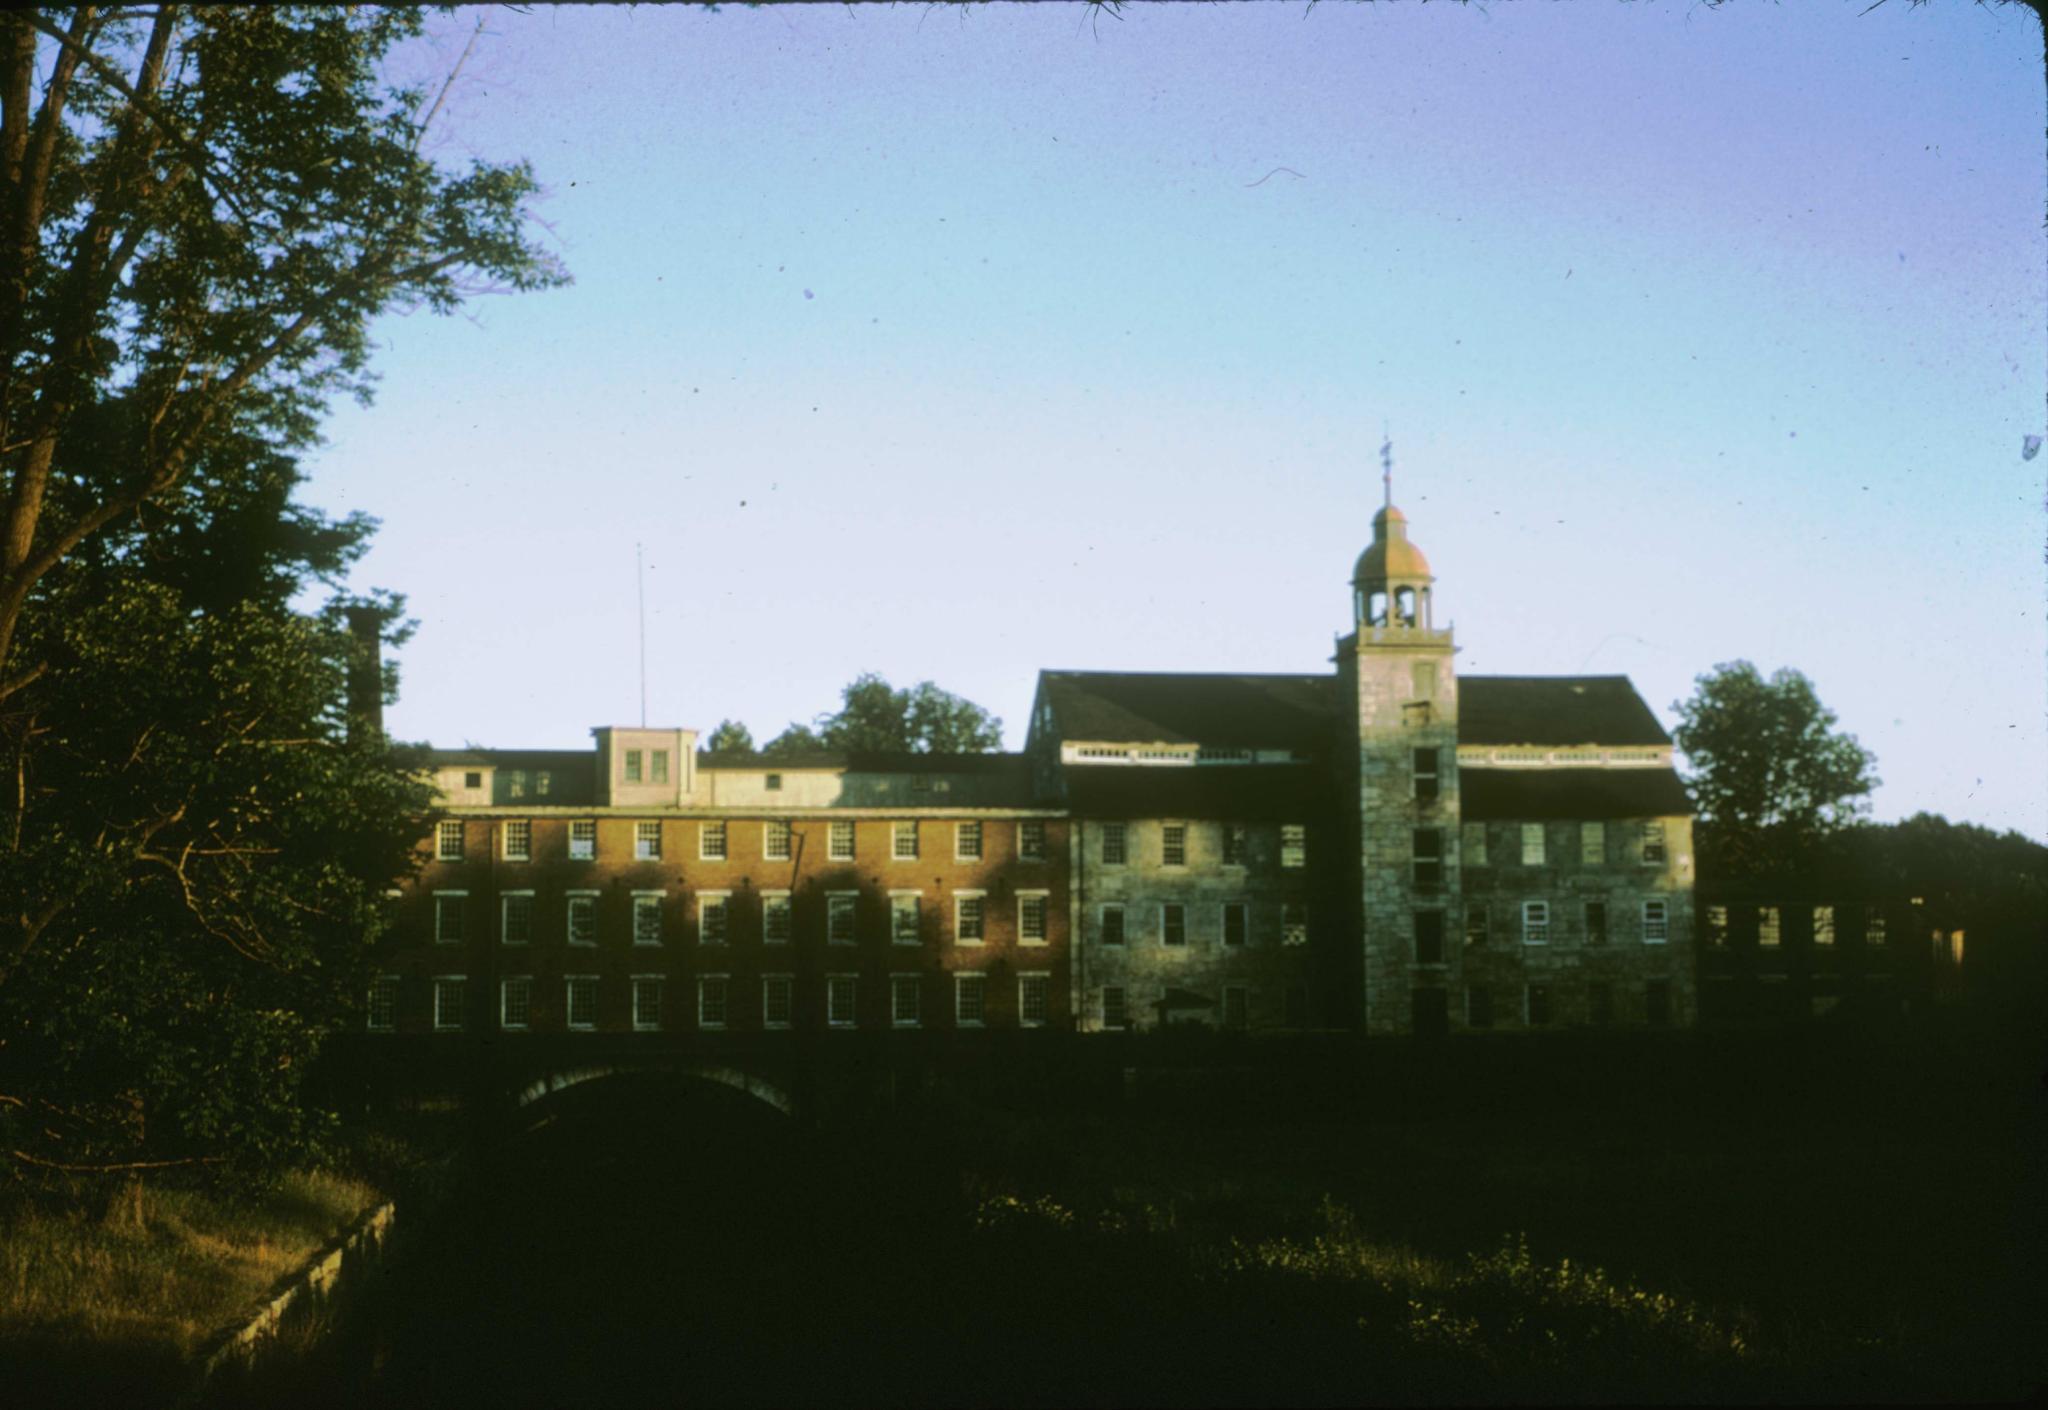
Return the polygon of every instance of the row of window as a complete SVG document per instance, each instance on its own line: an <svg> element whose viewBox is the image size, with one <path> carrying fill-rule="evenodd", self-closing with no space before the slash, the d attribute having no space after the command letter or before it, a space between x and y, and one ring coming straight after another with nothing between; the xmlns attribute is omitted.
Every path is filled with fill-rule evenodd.
<svg viewBox="0 0 2048 1410"><path fill-rule="evenodd" d="M1131 825L1121 820L1098 823L1100 863L1106 866L1128 865L1133 855ZM1251 855L1251 830L1247 824L1227 822L1218 824L1217 853L1223 866L1247 866ZM1160 824L1159 866L1184 867L1189 864L1190 823L1168 822ZM1303 824L1282 824L1278 830L1278 862L1282 869L1302 869L1307 862L1307 827Z"/></svg>
<svg viewBox="0 0 2048 1410"><path fill-rule="evenodd" d="M1427 964L1443 963L1444 919L1443 911L1419 911L1414 913L1417 962ZM1554 937L1553 904L1545 899L1520 902L1520 942L1526 945L1547 945ZM1670 908L1668 900L1652 899L1641 902L1638 937L1643 944L1666 944L1670 937ZM1604 899L1587 899L1582 904L1582 940L1589 945L1604 945L1610 940L1609 905ZM1465 909L1465 939L1468 946L1488 943L1492 933L1492 909L1475 904Z"/></svg>
<svg viewBox="0 0 2048 1410"><path fill-rule="evenodd" d="M1184 947L1190 943L1190 905L1170 902L1140 909L1123 903L1108 903L1099 907L1098 942L1105 946L1119 946L1150 938L1167 947ZM1214 937L1227 947L1240 947L1254 942L1249 904L1241 901L1223 902L1216 913ZM1278 940L1283 946L1306 945L1308 938L1307 906L1303 903L1290 902L1281 904ZM1151 912L1157 924L1150 935L1138 934L1132 924L1134 910L1141 916Z"/></svg>
<svg viewBox="0 0 2048 1410"><path fill-rule="evenodd" d="M1552 986L1545 984L1524 985L1520 994L1522 1023L1531 1027L1544 1027L1554 1022ZM1467 1027L1478 1029L1494 1027L1499 1018L1494 989L1476 984L1465 989ZM1668 1026L1672 1021L1671 985L1669 979L1650 979L1645 986L1645 1022L1654 1027ZM1616 1022L1614 985L1595 981L1587 986L1586 1020L1597 1027Z"/></svg>
<svg viewBox="0 0 2048 1410"><path fill-rule="evenodd" d="M694 895L699 945L726 945L733 940L731 891L697 891ZM500 893L500 940L505 945L532 944L536 934L537 899L532 890ZM571 890L565 897L563 934L569 945L594 946L598 943L598 890ZM921 892L905 890L889 893L888 932L892 944L915 945L923 940L924 904ZM655 946L666 942L664 926L666 891L635 891L631 897L631 932L634 945ZM468 892L440 889L433 894L434 941L438 944L461 944L467 939ZM981 945L987 940L987 897L985 891L953 891L953 943ZM858 943L858 891L826 892L824 938L830 944ZM1016 892L1016 935L1021 945L1048 944L1049 892L1043 891ZM765 944L787 944L793 939L793 905L790 891L761 891L759 935Z"/></svg>
<svg viewBox="0 0 2048 1410"><path fill-rule="evenodd" d="M509 818L498 823L499 856L506 861L532 860L533 821ZM698 860L730 860L734 825L724 820L708 820L697 823ZM766 861L788 861L793 859L793 827L789 820L766 820L759 824L759 856ZM435 856L438 861L456 862L467 860L466 823L450 818L437 824ZM1045 820L1029 819L1016 823L1015 847L1020 861L1046 860L1047 834ZM954 823L954 860L980 860L985 856L986 824L978 819ZM920 823L912 819L892 822L891 857L900 862L921 860ZM661 860L664 854L664 825L659 819L634 824L634 860ZM569 822L568 855L571 860L595 860L597 853L597 822L590 819ZM852 820L832 820L828 826L827 859L847 862L854 859L855 824Z"/></svg>
<svg viewBox="0 0 2048 1410"><path fill-rule="evenodd" d="M695 980L695 1024L702 1029L724 1029L734 1019L742 985L726 975L704 975ZM431 1019L436 1032L463 1031L469 1022L470 980L464 975L440 975L431 980ZM659 1031L674 1021L666 1009L667 978L655 975L629 977L631 1022L634 1031ZM599 975L573 975L562 978L561 1025L572 1031L594 1031L598 1025ZM536 980L531 976L510 976L499 981L497 1027L505 1031L527 1031L536 1020ZM889 975L887 987L890 1023L896 1027L918 1027L924 1022L925 977L917 974ZM771 974L758 981L761 1025L772 1030L792 1027L795 1014L795 977ZM986 1023L989 976L963 972L953 976L953 1023L974 1028ZM853 1027L859 1020L860 984L856 975L827 975L824 990L827 1027ZM1043 1026L1051 1016L1051 976L1045 972L1017 975L1017 1014L1023 1027ZM373 983L367 1008L367 1026L373 1032L395 1032L399 1011L401 976L386 974Z"/></svg>
<svg viewBox="0 0 2048 1410"><path fill-rule="evenodd" d="M1563 863L1565 855L1554 855L1550 825L1542 822L1526 822L1519 824L1496 825L1492 837L1497 843L1497 864L1535 866ZM1668 858L1663 820L1643 820L1632 824L1635 845L1632 855L1615 860L1633 860L1648 865L1664 865ZM1578 824L1576 856L1580 866L1601 866L1609 863L1610 827L1606 822L1589 821ZM1461 834L1463 864L1469 866L1489 865L1489 824L1465 823ZM1432 852L1440 856L1440 843ZM1572 840L1567 832L1562 840Z"/></svg>
<svg viewBox="0 0 2048 1410"><path fill-rule="evenodd" d="M1757 945L1766 948L1779 947L1783 942L1782 908L1775 906L1759 906L1754 909ZM1812 907L1810 936L1814 946L1831 947L1837 943L1838 931L1835 906ZM1711 947L1722 947L1728 943L1730 928L1729 908L1723 904L1705 907L1705 942ZM1886 916L1878 907L1867 907L1863 909L1861 939L1866 946L1881 947L1887 944Z"/></svg>

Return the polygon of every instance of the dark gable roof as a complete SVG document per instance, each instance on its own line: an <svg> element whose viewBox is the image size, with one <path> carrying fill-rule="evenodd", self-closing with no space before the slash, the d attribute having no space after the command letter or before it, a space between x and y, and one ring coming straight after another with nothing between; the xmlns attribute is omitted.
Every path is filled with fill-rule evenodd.
<svg viewBox="0 0 2048 1410"><path fill-rule="evenodd" d="M1067 807L1077 815L1114 818L1160 817L1304 822L1324 814L1331 805L1330 781L1324 771L1305 765L1267 766L1168 766L1070 765L1063 771Z"/></svg>
<svg viewBox="0 0 2048 1410"><path fill-rule="evenodd" d="M1468 821L1503 820L1648 818L1690 815L1694 809L1676 772L1662 768L1530 768L1495 767L1459 769L1461 815Z"/></svg>
<svg viewBox="0 0 2048 1410"><path fill-rule="evenodd" d="M700 769L758 769L771 772L781 769L830 768L865 773L1002 775L1029 773L1029 761L1022 753L909 753L815 750L768 754L752 751L699 751L697 758Z"/></svg>
<svg viewBox="0 0 2048 1410"><path fill-rule="evenodd" d="M435 767L484 766L513 770L591 773L595 768L595 751L591 749L568 751L526 750L504 750L480 748L467 748L458 750L427 750L428 765Z"/></svg>
<svg viewBox="0 0 2048 1410"><path fill-rule="evenodd" d="M1459 743L1475 745L1570 745L1641 746L1670 744L1670 738L1626 676L1462 676L1458 677Z"/></svg>
<svg viewBox="0 0 2048 1410"><path fill-rule="evenodd" d="M1057 715L1062 738L1078 741L1193 743L1232 748L1322 749L1329 741L1335 703L1334 676L1323 676L1043 671L1042 686Z"/></svg>

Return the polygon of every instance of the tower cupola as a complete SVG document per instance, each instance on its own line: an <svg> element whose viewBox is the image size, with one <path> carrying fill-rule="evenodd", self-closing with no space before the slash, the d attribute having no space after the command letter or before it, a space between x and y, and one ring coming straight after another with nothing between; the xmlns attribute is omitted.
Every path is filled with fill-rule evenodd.
<svg viewBox="0 0 2048 1410"><path fill-rule="evenodd" d="M1425 555L1408 537L1407 518L1391 501L1391 444L1381 447L1386 500L1373 519L1373 541L1358 557L1353 573L1354 625L1361 629L1433 629L1431 586L1434 579Z"/></svg>

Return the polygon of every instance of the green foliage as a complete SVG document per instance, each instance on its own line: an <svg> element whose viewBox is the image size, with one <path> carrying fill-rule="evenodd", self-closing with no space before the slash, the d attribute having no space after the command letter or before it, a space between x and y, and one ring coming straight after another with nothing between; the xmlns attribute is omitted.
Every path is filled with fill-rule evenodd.
<svg viewBox="0 0 2048 1410"><path fill-rule="evenodd" d="M728 719L722 721L710 734L704 747L713 752L752 752L755 747L750 730L742 723Z"/></svg>
<svg viewBox="0 0 2048 1410"><path fill-rule="evenodd" d="M761 748L764 755L787 757L813 751L880 753L989 753L1002 749L1001 721L979 706L926 681L906 690L895 689L879 674L864 673L844 687L839 711L818 716L811 726L793 723Z"/></svg>
<svg viewBox="0 0 2048 1410"><path fill-rule="evenodd" d="M1854 819L1877 782L1874 757L1851 735L1835 732L1836 716L1821 703L1810 680L1794 669L1781 669L1766 680L1750 662L1726 663L1697 678L1694 696L1673 706L1681 720L1673 735L1688 767L1688 782L1698 807L1702 865L1727 874L1758 874L1808 859L1817 842Z"/></svg>
<svg viewBox="0 0 2048 1410"><path fill-rule="evenodd" d="M788 757L821 751L826 747L815 731L808 726L793 722L761 748L762 754L769 757Z"/></svg>

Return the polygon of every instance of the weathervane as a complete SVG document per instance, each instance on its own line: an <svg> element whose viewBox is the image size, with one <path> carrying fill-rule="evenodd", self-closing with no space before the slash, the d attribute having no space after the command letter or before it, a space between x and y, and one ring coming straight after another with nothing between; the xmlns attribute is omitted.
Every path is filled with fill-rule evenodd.
<svg viewBox="0 0 2048 1410"><path fill-rule="evenodd" d="M1383 443L1381 449L1381 457L1383 469L1383 482L1385 498L1385 507L1392 509L1391 490L1392 456L1390 433L1383 422Z"/></svg>

